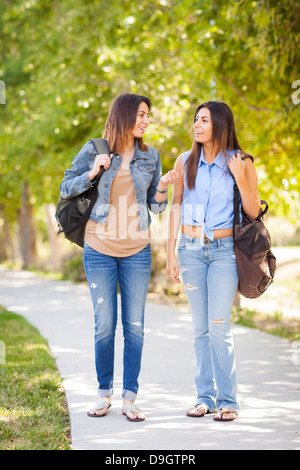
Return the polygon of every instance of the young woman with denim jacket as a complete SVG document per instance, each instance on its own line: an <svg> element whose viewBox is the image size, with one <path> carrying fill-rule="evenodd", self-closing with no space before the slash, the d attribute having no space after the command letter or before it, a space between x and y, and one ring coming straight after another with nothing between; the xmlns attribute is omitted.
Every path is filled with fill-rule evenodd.
<svg viewBox="0 0 300 470"><path fill-rule="evenodd" d="M181 283L179 273L190 305L192 316L195 354L196 358L195 379L197 394L196 405L186 413L191 417L200 417L217 409L216 421L230 421L236 418L240 408L237 398L237 384L233 340L230 328L230 315L238 281L238 276L233 241L233 176L239 188L243 210L255 219L261 206L257 188L257 176L252 160L248 158L242 159L243 154L236 135L232 112L226 104L218 101L210 101L198 106L194 116L194 142L191 150L179 156L174 168L181 175L175 184L169 222L167 273L172 281ZM181 233L178 245L178 263L175 253L175 248L180 225Z"/></svg>
<svg viewBox="0 0 300 470"><path fill-rule="evenodd" d="M72 168L66 171L61 186L62 197L71 197L84 191L93 184L101 166L105 169L98 186L99 194L90 216L86 229L83 253L84 265L94 308L95 322L95 358L99 398L93 409L87 413L92 417L104 417L111 405L111 397L113 393L114 365L114 346L117 321L117 285L119 284L121 299L121 312L124 341L123 368L123 413L129 421L140 421L146 418L134 404L138 390L138 379L140 371L144 331L144 311L151 269L150 228L151 219L148 208L155 214L164 211L167 205L167 197L168 185L176 180L176 173L173 169L161 178L161 167L160 156L157 150L146 146L143 141L143 136L149 124L149 112L151 108L151 101L147 97L130 94L121 94L114 101L110 109L103 138L107 140L112 155L98 155L91 141L85 144L72 163Z"/></svg>

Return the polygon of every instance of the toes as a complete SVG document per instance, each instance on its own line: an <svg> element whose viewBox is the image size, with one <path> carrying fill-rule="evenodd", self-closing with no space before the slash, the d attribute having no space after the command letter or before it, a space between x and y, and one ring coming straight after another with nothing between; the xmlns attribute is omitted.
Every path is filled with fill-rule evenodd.
<svg viewBox="0 0 300 470"><path fill-rule="evenodd" d="M89 412L91 415L102 416L104 414L106 414L106 412L103 408L103 410L99 410L93 409L94 410L90 410Z"/></svg>

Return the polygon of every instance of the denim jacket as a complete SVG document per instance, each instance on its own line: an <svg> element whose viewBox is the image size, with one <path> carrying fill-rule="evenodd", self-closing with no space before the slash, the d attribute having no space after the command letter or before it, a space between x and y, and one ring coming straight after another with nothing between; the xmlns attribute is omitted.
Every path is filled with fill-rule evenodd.
<svg viewBox="0 0 300 470"><path fill-rule="evenodd" d="M150 147L145 151L140 150L138 143L136 140L134 155L129 165L136 196L140 225L140 231L144 230L151 224L151 219L148 208L155 214L162 212L167 208L167 199L159 204L155 199L156 189L158 185L161 174L161 164L159 152L155 149ZM73 161L70 169L65 170L65 176L60 186L60 191L63 198L71 198L82 193L91 187L95 182L94 180L90 182L88 178L89 171L93 168L95 157L97 153L92 141L88 141L82 148ZM101 176L98 187L98 197L90 215L90 219L95 222L105 223L107 218L108 212L110 192L112 182L121 164L122 156L115 153L111 159L110 167Z"/></svg>

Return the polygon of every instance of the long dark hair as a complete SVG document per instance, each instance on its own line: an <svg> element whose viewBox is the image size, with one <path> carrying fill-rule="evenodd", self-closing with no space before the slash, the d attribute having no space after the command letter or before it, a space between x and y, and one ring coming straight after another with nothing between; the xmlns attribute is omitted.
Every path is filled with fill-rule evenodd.
<svg viewBox="0 0 300 470"><path fill-rule="evenodd" d="M236 134L233 114L229 106L223 102L219 101L208 101L201 104L196 110L194 116L194 123L201 108L208 108L211 114L212 128L212 142L216 147L219 154L221 150L225 158L226 154L226 150L242 150L238 141ZM194 140L190 154L185 164L187 185L189 190L193 189L195 185L196 174L203 143L199 143ZM224 160L224 168L227 168L226 159Z"/></svg>
<svg viewBox="0 0 300 470"><path fill-rule="evenodd" d="M150 111L152 104L149 98L144 96L126 93L123 93L116 97L110 108L109 114L107 119L103 136L107 140L111 153L121 152L123 144L126 141L129 130L133 129L136 119L138 109L141 102L145 102ZM141 150L145 150L148 148L144 143L142 138L138 138L138 143Z"/></svg>

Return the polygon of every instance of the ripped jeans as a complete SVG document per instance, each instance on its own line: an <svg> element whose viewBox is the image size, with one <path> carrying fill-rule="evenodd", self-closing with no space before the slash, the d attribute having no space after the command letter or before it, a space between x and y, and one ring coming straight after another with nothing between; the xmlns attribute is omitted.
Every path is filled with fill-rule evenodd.
<svg viewBox="0 0 300 470"><path fill-rule="evenodd" d="M91 248L85 242L83 253L84 266L91 294L94 309L95 321L95 360L98 384L99 384L98 392L101 397L107 397L113 395L115 336L117 321L117 287L119 282L121 298L121 313L124 341L123 366L123 386L122 397L128 400L134 401L138 390L138 377L140 372L144 335L144 311L150 276L151 266L151 251L150 244L136 254L128 257L115 257L102 254Z"/></svg>
<svg viewBox="0 0 300 470"><path fill-rule="evenodd" d="M237 386L233 339L230 328L230 318L233 300L237 288L238 276L232 237L217 239L211 241L205 238L205 243L202 247L200 240L181 234L178 247L178 261L184 287L191 309L194 338L194 347L196 359L195 378L197 393L197 404L203 403L207 405L210 411L225 407L238 411L240 407L237 398Z"/></svg>

